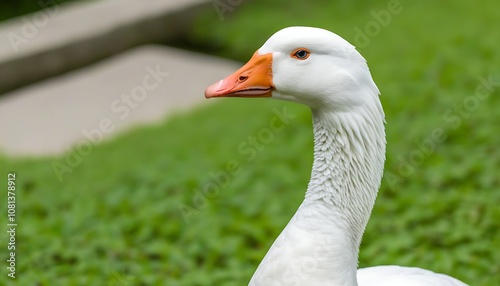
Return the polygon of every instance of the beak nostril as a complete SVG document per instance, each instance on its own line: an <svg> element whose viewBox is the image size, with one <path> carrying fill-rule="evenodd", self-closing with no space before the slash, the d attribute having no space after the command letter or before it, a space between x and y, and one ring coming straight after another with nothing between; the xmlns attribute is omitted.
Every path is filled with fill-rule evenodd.
<svg viewBox="0 0 500 286"><path fill-rule="evenodd" d="M242 75L238 77L238 81L241 82L243 82L247 80L248 78L248 76L246 76Z"/></svg>

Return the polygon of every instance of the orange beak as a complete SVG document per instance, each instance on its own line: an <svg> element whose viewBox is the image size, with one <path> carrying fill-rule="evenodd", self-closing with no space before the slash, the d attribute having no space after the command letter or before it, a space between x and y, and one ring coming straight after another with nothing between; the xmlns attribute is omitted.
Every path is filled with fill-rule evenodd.
<svg viewBox="0 0 500 286"><path fill-rule="evenodd" d="M250 60L250 61L234 73L226 78L208 87L205 91L205 98L222 97L271 97L271 93L274 88L272 80L272 54L267 54L261 55L256 52Z"/></svg>

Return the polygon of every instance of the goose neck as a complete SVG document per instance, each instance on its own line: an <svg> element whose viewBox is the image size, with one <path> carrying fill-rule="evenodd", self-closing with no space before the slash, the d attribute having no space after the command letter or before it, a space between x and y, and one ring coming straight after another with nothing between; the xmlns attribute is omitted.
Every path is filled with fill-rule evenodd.
<svg viewBox="0 0 500 286"><path fill-rule="evenodd" d="M365 106L353 112L345 112L321 110L313 110L314 158L311 178L306 195L305 202L327 205L333 214L333 219L342 221L347 229L341 231L348 234L354 248L357 252L366 225L370 216L376 197L381 180L385 158L385 138L383 112L376 106L372 108Z"/></svg>

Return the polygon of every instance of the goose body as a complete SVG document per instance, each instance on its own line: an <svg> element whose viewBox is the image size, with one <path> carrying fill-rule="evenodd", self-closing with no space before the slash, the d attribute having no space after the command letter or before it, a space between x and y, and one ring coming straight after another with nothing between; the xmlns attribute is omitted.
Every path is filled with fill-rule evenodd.
<svg viewBox="0 0 500 286"><path fill-rule="evenodd" d="M290 27L277 32L255 53L249 62L233 74L207 88L205 97L270 97L309 105L312 111L314 140L314 158L311 176L304 200L291 220L273 244L251 279L249 286L286 286L290 285L327 286L465 286L463 282L449 276L418 268L394 266L379 266L357 270L359 248L363 233L370 216L382 178L385 155L384 113L378 96L379 92L371 76L365 60L353 46L336 34L319 28L301 27Z"/></svg>

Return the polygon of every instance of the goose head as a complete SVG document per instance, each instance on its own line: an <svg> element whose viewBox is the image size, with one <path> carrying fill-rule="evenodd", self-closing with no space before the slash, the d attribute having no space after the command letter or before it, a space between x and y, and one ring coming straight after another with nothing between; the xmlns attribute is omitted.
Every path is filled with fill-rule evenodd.
<svg viewBox="0 0 500 286"><path fill-rule="evenodd" d="M208 87L205 92L205 98L228 97L268 97L301 103L307 105L313 109L321 109L328 108L333 110L348 111L369 102L378 101L378 90L370 75L365 59L360 55L352 45L338 35L324 29L308 27L290 27L281 30L272 35L244 66L228 77Z"/></svg>

